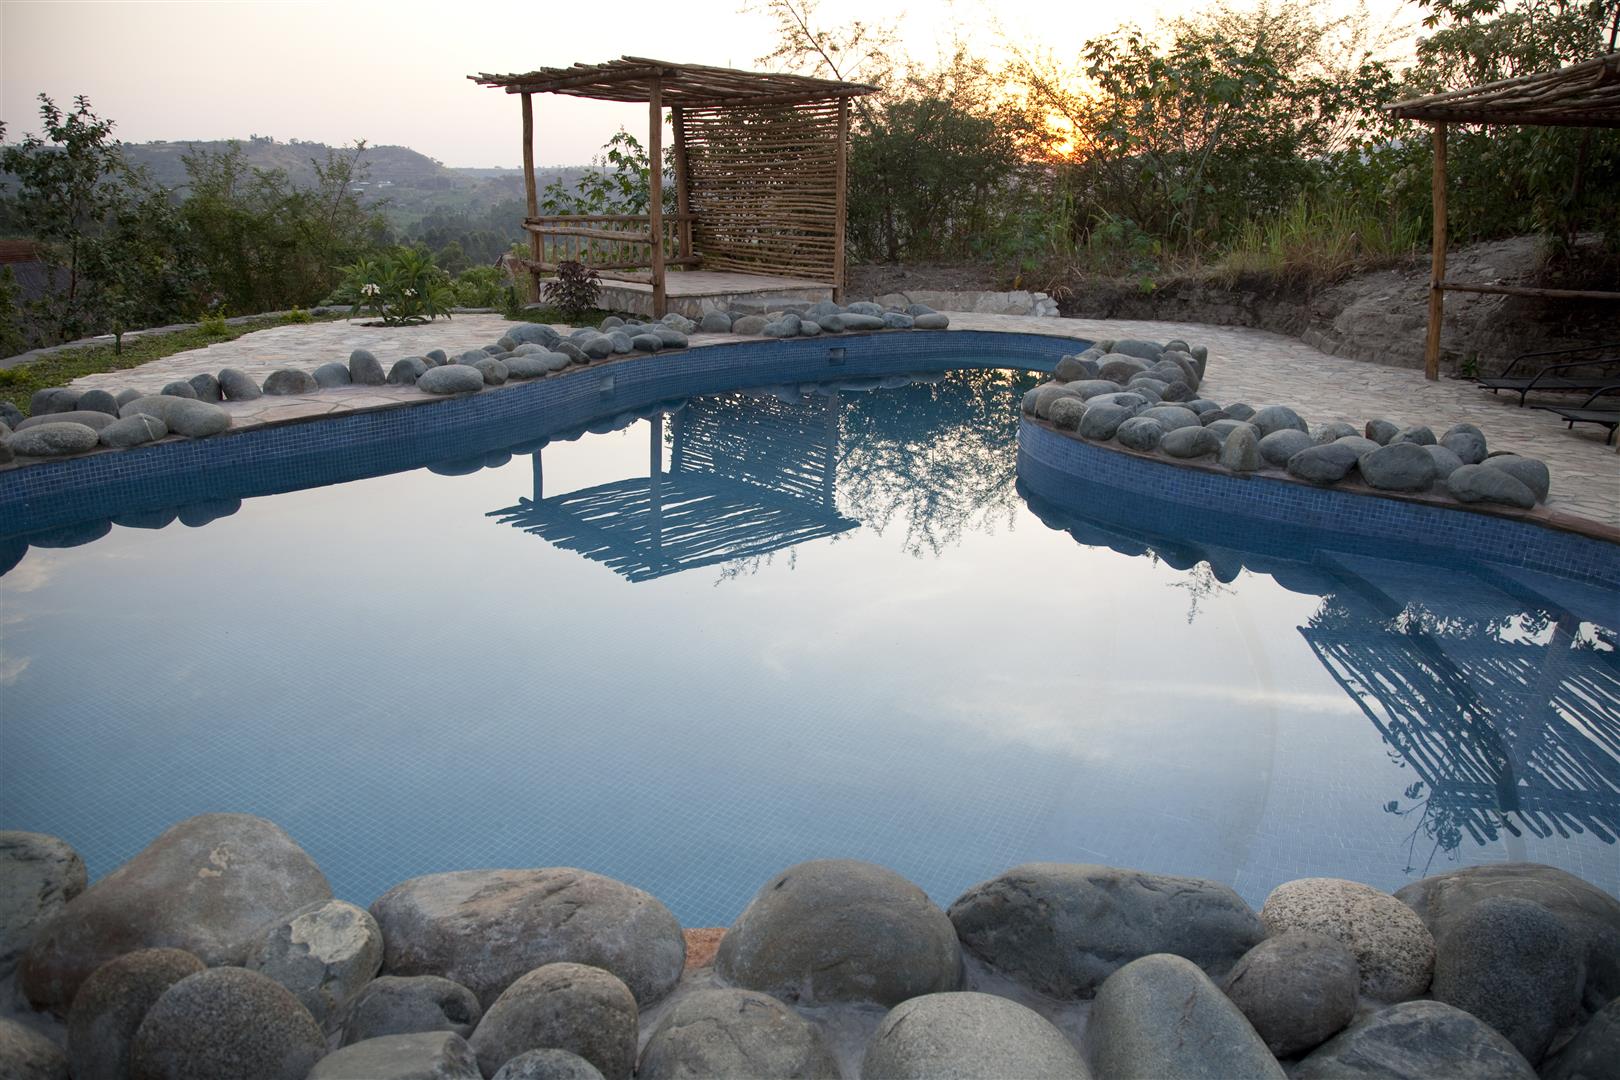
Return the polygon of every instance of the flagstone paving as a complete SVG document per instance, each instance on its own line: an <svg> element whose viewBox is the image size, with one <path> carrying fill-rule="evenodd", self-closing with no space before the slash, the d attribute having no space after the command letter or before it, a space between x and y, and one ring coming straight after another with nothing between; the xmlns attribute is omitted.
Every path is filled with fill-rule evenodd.
<svg viewBox="0 0 1620 1080"><path fill-rule="evenodd" d="M1570 430L1552 413L1517 406L1515 398L1489 394L1462 380L1425 381L1421 372L1330 356L1290 337L1255 329L1155 321L1067 319L952 313L952 329L1054 334L1089 340L1133 337L1159 341L1178 338L1210 348L1209 372L1199 394L1223 403L1287 404L1312 424L1343 419L1359 426L1375 416L1401 424L1426 424L1439 433L1456 422L1473 422L1484 431L1492 448L1512 449L1545 460L1553 477L1548 509L1620 527L1620 455L1604 443L1603 430L1592 426ZM117 391L129 386L153 394L168 382L227 367L237 367L261 382L274 368L292 366L310 370L328 361L346 361L352 349L367 348L388 368L401 357L440 347L451 355L494 342L512 325L500 315L463 315L449 321L404 328L379 328L346 321L280 326L154 361L137 368L82 377L73 386ZM237 429L361 409L432 400L413 386L354 387L225 404ZM737 335L694 334L692 345L738 341Z"/></svg>

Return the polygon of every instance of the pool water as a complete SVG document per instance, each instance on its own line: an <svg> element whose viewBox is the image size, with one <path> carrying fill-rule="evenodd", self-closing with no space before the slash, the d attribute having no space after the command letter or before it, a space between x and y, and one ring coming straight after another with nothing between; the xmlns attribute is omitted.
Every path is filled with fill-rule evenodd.
<svg viewBox="0 0 1620 1080"><path fill-rule="evenodd" d="M696 396L614 429L384 476L254 499L203 527L118 527L82 547L32 547L0 581L0 826L60 834L102 875L181 817L216 809L259 813L283 825L323 866L338 896L364 904L407 876L469 867L574 865L617 877L657 894L686 926L728 924L771 873L805 858L854 857L890 865L946 904L968 886L1026 860L1093 862L1216 878L1257 904L1280 881L1340 875L1387 888L1458 865L1523 858L1561 866L1612 892L1620 890L1620 598L1614 590L1519 569L1390 548L1371 556L1317 545L1280 556L1258 528L1250 550L1132 528L1129 500L1057 506L1019 484L1016 405L1036 375L992 369Z"/></svg>

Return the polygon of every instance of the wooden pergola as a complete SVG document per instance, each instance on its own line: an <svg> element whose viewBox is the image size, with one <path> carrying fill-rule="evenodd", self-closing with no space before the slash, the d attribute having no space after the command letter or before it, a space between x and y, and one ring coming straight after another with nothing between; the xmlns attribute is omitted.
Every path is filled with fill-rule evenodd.
<svg viewBox="0 0 1620 1080"><path fill-rule="evenodd" d="M1433 246L1424 373L1429 380L1438 380L1441 331L1444 313L1444 294L1449 291L1560 299L1620 300L1620 293L1445 281L1447 204L1446 135L1448 124L1505 124L1599 128L1620 128L1620 52L1550 71L1397 102L1384 107L1395 118L1422 121L1431 125L1433 145Z"/></svg>
<svg viewBox="0 0 1620 1080"><path fill-rule="evenodd" d="M504 75L481 73L467 78L521 96L523 153L530 255L525 267L538 279L568 258L595 268L604 279L650 284L654 315L666 313L667 271L675 267L814 281L830 286L837 301L843 297L850 99L875 91L868 85L786 74L759 73L626 56L612 61ZM544 93L648 105L649 201L646 215L540 215L534 167L533 95ZM676 213L663 212L663 108L671 112Z"/></svg>

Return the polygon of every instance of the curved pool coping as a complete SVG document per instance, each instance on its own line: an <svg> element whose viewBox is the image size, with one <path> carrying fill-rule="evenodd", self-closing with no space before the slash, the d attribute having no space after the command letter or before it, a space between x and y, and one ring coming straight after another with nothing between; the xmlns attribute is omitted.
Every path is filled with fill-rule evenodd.
<svg viewBox="0 0 1620 1080"><path fill-rule="evenodd" d="M96 453L0 471L0 520L6 537L20 537L104 519L112 514L224 498L244 498L351 481L545 440L584 425L695 395L779 384L869 378L929 370L1013 367L1044 371L1088 342L1068 336L984 330L945 330L705 343L684 350L612 358L546 377L445 398L384 402L342 413L261 425L204 439L173 439L130 450ZM1026 461L1039 473L1034 490L1061 503L1064 493L1047 480L1055 473L1087 477L1196 508L1240 509L1256 519L1301 524L1344 534L1402 540L1620 585L1620 530L1569 514L1458 506L1433 496L1394 496L1363 487L1322 488L1283 475L1239 477L1210 463L1178 461L1080 439L1023 416L1019 431L1021 478Z"/></svg>

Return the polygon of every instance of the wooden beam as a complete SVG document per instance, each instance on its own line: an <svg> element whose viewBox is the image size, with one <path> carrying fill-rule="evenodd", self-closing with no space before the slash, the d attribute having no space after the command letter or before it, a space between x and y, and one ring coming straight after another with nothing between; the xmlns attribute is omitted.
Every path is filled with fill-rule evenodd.
<svg viewBox="0 0 1620 1080"><path fill-rule="evenodd" d="M1620 301L1620 292L1589 290L1574 290L1521 286L1443 282L1441 287L1444 291L1546 298Z"/></svg>
<svg viewBox="0 0 1620 1080"><path fill-rule="evenodd" d="M677 254L683 259L692 256L692 227L689 212L689 183L684 110L682 106L676 105L671 107L674 163L679 226L677 230Z"/></svg>
<svg viewBox="0 0 1620 1080"><path fill-rule="evenodd" d="M1446 165L1446 124L1436 122L1432 127L1433 149L1432 199L1433 203L1432 254L1427 336L1425 350L1425 378L1431 381L1438 380L1440 344L1444 312L1444 285L1446 258L1446 190L1447 186Z"/></svg>
<svg viewBox="0 0 1620 1080"><path fill-rule="evenodd" d="M833 301L842 304L845 292L846 232L848 174L849 98L840 98L839 105L836 164L835 199L833 285Z"/></svg>
<svg viewBox="0 0 1620 1080"><path fill-rule="evenodd" d="M654 318L660 318L666 314L665 273L663 241L662 186L662 120L661 79L655 78L648 83L649 127L648 152L650 173L649 180L649 230L652 239L651 246L652 306Z"/></svg>
<svg viewBox="0 0 1620 1080"><path fill-rule="evenodd" d="M527 216L531 218L538 214L538 194L534 163L534 124L532 95L525 93L521 97L522 123L522 155L524 171ZM539 235L530 233L530 258L535 263L544 262L543 240ZM538 273L531 270L532 299L539 300Z"/></svg>

